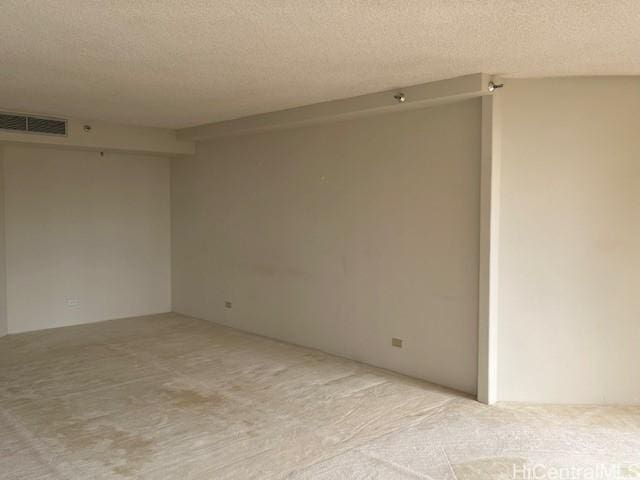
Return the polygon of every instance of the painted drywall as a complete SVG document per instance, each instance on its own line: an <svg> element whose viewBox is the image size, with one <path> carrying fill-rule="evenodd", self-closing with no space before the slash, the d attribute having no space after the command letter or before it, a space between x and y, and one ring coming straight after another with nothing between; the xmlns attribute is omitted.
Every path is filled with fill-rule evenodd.
<svg viewBox="0 0 640 480"><path fill-rule="evenodd" d="M4 197L4 149L2 145L0 145L0 336L5 336L8 332L7 314L6 301L6 272L5 249L5 220Z"/></svg>
<svg viewBox="0 0 640 480"><path fill-rule="evenodd" d="M303 106L296 108L271 112L219 122L215 122L178 130L177 138L183 140L207 141L215 138L256 133L314 125L364 117L372 115L402 111L458 101L483 96L489 96L488 86L491 78L488 74L478 73L449 79L416 85L349 98Z"/></svg>
<svg viewBox="0 0 640 480"><path fill-rule="evenodd" d="M168 158L119 154L41 148L7 145L4 149L5 172L7 291L7 308L9 333L83 323L113 318L170 311L170 167Z"/></svg>
<svg viewBox="0 0 640 480"><path fill-rule="evenodd" d="M587 78L508 81L502 92L502 151L499 314L498 395L500 400L546 402L639 404L640 397L640 77Z"/></svg>
<svg viewBox="0 0 640 480"><path fill-rule="evenodd" d="M310 127L220 139L199 144L196 157L172 160L172 265L174 310L253 332L312 347L429 380L470 393L477 391L477 354L480 132L481 104L480 98L435 107ZM392 336L404 340L403 349L391 347Z"/></svg>
<svg viewBox="0 0 640 480"><path fill-rule="evenodd" d="M67 135L63 136L34 134L5 130L0 130L0 143L15 143L19 144L70 149L97 150L137 154L170 155L193 154L195 150L195 144L187 140L178 140L176 131L159 128L140 127L90 120L62 117L67 120ZM11 111L0 104L0 111Z"/></svg>

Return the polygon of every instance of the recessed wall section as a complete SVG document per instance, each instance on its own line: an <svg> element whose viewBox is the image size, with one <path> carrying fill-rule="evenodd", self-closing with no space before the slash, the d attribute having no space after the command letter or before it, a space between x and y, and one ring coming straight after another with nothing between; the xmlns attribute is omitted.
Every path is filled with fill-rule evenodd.
<svg viewBox="0 0 640 480"><path fill-rule="evenodd" d="M480 131L481 100L473 99L440 106L289 130L225 138L198 144L197 156L172 160L173 310L257 333L316 348L420 377L470 393L476 393L477 353ZM392 347L392 338L402 339L402 348Z"/></svg>
<svg viewBox="0 0 640 480"><path fill-rule="evenodd" d="M4 149L5 164L7 293L9 333L48 328L115 318L170 311L170 239L169 162L168 158L72 150L6 145Z"/></svg>

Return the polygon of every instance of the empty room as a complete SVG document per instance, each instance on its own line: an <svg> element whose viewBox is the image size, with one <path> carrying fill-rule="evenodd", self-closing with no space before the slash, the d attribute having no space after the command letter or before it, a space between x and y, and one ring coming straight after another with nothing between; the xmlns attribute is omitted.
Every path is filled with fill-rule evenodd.
<svg viewBox="0 0 640 480"><path fill-rule="evenodd" d="M0 0L0 480L173 479L587 480L640 478L640 2L617 0L464 1L460 0Z"/></svg>

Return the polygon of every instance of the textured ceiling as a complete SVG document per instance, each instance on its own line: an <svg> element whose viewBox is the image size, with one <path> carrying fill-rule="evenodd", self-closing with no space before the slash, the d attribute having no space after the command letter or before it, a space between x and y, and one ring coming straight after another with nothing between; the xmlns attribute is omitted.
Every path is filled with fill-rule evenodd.
<svg viewBox="0 0 640 480"><path fill-rule="evenodd" d="M535 1L407 0L0 0L0 108L79 117L141 125L177 128L346 97L478 72L505 74L511 76L551 76L603 74L640 74L640 0L539 0Z"/></svg>

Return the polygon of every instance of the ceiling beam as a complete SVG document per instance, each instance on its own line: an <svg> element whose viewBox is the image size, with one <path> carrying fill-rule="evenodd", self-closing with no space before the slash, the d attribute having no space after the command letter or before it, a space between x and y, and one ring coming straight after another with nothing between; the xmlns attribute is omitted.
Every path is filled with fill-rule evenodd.
<svg viewBox="0 0 640 480"><path fill-rule="evenodd" d="M490 94L487 87L490 79L488 75L479 73L459 77L370 94L289 109L207 124L177 130L178 139L186 141L200 141L221 137L290 128L400 110L414 108L460 100ZM405 97L403 102L397 96L401 94Z"/></svg>
<svg viewBox="0 0 640 480"><path fill-rule="evenodd" d="M93 120L83 120L72 118L67 118L67 134L59 136L54 135L34 134L18 131L0 130L0 146L4 143L11 143L47 147L134 153L168 156L191 155L195 153L195 143L178 139L175 131L167 129L116 124Z"/></svg>

